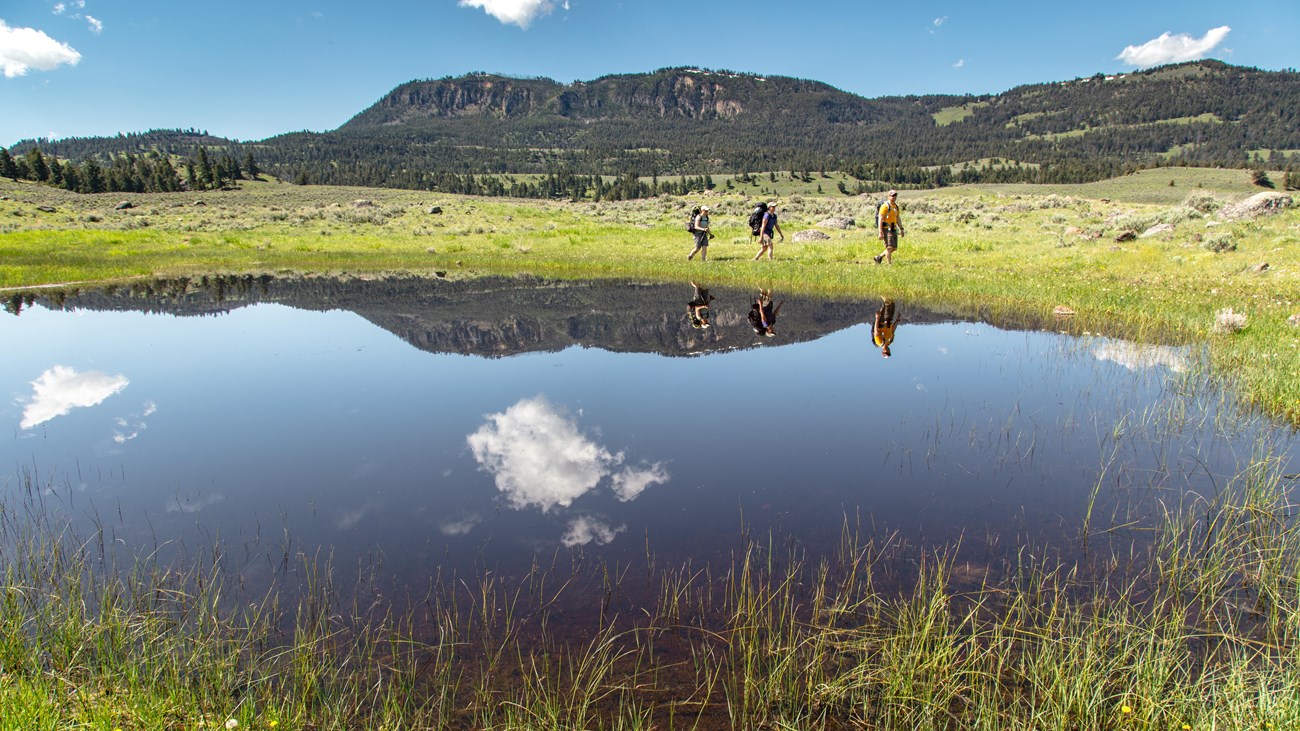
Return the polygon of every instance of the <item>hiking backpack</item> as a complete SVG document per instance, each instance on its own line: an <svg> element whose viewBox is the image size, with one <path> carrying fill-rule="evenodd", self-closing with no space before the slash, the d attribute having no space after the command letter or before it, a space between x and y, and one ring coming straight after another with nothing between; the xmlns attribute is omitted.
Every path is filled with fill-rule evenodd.
<svg viewBox="0 0 1300 731"><path fill-rule="evenodd" d="M875 215L876 229L879 230L880 224L880 213L881 209L884 205L888 203L888 199L884 198L879 201L876 205L875 211Z"/></svg>
<svg viewBox="0 0 1300 731"><path fill-rule="evenodd" d="M751 230L753 236L758 236L761 232L762 220L765 213L767 212L768 206L766 202L760 202L750 214L748 220L748 224Z"/></svg>
<svg viewBox="0 0 1300 731"><path fill-rule="evenodd" d="M696 207L691 210L686 226L686 231L693 233L696 232L695 222L701 211L700 207Z"/></svg>

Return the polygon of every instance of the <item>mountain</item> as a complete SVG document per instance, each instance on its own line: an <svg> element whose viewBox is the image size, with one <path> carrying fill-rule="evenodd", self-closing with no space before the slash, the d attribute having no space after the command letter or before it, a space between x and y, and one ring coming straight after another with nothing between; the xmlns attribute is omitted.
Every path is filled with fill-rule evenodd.
<svg viewBox="0 0 1300 731"><path fill-rule="evenodd" d="M1300 151L1300 73L1238 67L1215 61L1198 61L1127 74L1021 86L996 95L936 95L863 98L816 81L679 67L564 84L548 79L479 74L403 83L334 131L290 133L255 142L217 141L194 131L23 143L14 152L35 146L66 159L157 150L182 155L201 144L240 159L251 152L264 170L285 179L313 182L454 190L470 175L544 174L653 176L723 174L775 170L843 170L859 177L919 185L941 185L979 175L1078 181L1107 176L1138 165L1179 164L1245 166L1262 153L1282 168L1286 151ZM970 167L964 164L997 158L1014 164Z"/></svg>

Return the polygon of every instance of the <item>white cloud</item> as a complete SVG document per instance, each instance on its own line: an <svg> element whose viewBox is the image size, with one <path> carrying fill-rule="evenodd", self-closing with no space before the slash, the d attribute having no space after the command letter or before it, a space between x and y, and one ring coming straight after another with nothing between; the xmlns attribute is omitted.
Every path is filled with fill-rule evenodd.
<svg viewBox="0 0 1300 731"><path fill-rule="evenodd" d="M482 518L476 514L472 514L459 519L444 522L439 525L440 532L449 536L457 536L466 535L469 533L482 522Z"/></svg>
<svg viewBox="0 0 1300 731"><path fill-rule="evenodd" d="M1188 357L1185 349L1168 346L1140 344L1120 341L1104 344L1094 349L1093 354L1098 360L1114 362L1132 371L1144 370L1158 366L1163 366L1178 374L1188 370Z"/></svg>
<svg viewBox="0 0 1300 731"><path fill-rule="evenodd" d="M556 5L550 0L459 0L459 6L483 9L487 13L496 18L503 24L514 24L526 30L535 19L550 14ZM561 5L566 11L568 8L567 0Z"/></svg>
<svg viewBox="0 0 1300 731"><path fill-rule="evenodd" d="M1186 34L1173 35L1167 32L1139 46L1127 46L1116 58L1134 66L1142 67L1196 60L1204 57L1224 40L1231 29L1226 25L1209 30L1202 38L1194 38Z"/></svg>
<svg viewBox="0 0 1300 731"><path fill-rule="evenodd" d="M965 64L965 59L958 59L953 65L954 68L963 68Z"/></svg>
<svg viewBox="0 0 1300 731"><path fill-rule="evenodd" d="M147 428L147 423L143 420L157 411L156 403L151 400L145 403L141 414L128 414L128 417L119 417L115 419L115 423L118 428L114 430L113 441L119 444L135 439Z"/></svg>
<svg viewBox="0 0 1300 731"><path fill-rule="evenodd" d="M54 69L61 65L77 65L82 55L66 44L56 41L41 31L31 28L11 28L0 19L0 66L6 78L13 78L24 75L31 69L46 71Z"/></svg>
<svg viewBox="0 0 1300 731"><path fill-rule="evenodd" d="M105 373L93 371L82 373L65 366L57 365L42 373L33 383L33 396L24 411L20 425L21 429L30 429L54 418L68 413L74 408L95 406L122 390L130 383L124 375L111 376Z"/></svg>
<svg viewBox="0 0 1300 731"><path fill-rule="evenodd" d="M626 525L621 525L616 528L596 518L582 516L571 521L561 540L566 547L574 547L580 545L585 545L594 541L599 545L606 545L613 541L618 534L626 530Z"/></svg>
<svg viewBox="0 0 1300 731"><path fill-rule="evenodd" d="M612 477L613 484L612 489L621 501L626 502L633 500L649 487L653 485L666 483L669 477L667 472L659 462L641 469L626 469Z"/></svg>
<svg viewBox="0 0 1300 731"><path fill-rule="evenodd" d="M578 498L593 490L624 461L623 453L613 453L580 433L575 420L559 411L542 396L519 401L502 413L487 415L487 423L466 438L481 469L492 474L497 487L515 509L535 507L545 512L570 505ZM613 479L613 489L622 500L631 500L647 487L668 481L668 474L661 465L656 464L637 470L626 468Z"/></svg>
<svg viewBox="0 0 1300 731"><path fill-rule="evenodd" d="M169 513L196 513L206 508L224 502L224 494L215 493L206 496L192 497L187 496L183 498L179 495L167 501L164 509Z"/></svg>
<svg viewBox="0 0 1300 731"><path fill-rule="evenodd" d="M103 32L103 22L92 16L86 14L85 19L88 23L91 32L97 35Z"/></svg>

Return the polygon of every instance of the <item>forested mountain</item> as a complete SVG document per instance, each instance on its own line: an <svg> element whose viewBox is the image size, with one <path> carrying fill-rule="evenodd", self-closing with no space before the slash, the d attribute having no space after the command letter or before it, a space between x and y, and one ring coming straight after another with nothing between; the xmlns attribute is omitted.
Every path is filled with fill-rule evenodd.
<svg viewBox="0 0 1300 731"><path fill-rule="evenodd" d="M773 170L850 172L860 179L930 186L965 180L1084 181L1108 176L1139 166L1182 164L1287 167L1287 151L1300 153L1300 75L1293 70L1272 72L1204 60L1128 74L1022 86L996 95L940 95L863 98L815 81L683 68L570 83L482 74L404 83L333 132L297 132L251 142L220 140L195 131L153 132L109 138L26 141L12 149L15 159L34 148L67 160L162 153L190 158L202 149L215 158L248 161L290 182L350 184L497 194L625 197L647 192L641 177L732 174ZM550 179L523 184L501 178L507 174L545 174ZM614 184L598 176L622 176Z"/></svg>

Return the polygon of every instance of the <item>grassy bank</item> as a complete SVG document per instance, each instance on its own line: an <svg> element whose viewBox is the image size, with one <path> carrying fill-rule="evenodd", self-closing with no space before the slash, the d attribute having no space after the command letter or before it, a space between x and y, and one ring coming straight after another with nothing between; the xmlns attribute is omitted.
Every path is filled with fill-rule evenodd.
<svg viewBox="0 0 1300 731"><path fill-rule="evenodd" d="M1300 210L1250 221L1219 222L1213 210L1254 193L1248 171L1175 168L1147 171L1110 181L1074 186L982 186L902 193L908 231L894 267L874 267L873 197L788 195L780 198L787 240L778 243L775 261L750 262L756 250L743 223L753 200L736 193L625 202L580 203L458 197L425 192L292 186L273 182L246 183L238 190L196 194L79 196L38 185L0 181L0 290L9 292L42 285L220 273L346 273L356 275L405 272L462 277L518 272L565 278L629 277L682 282L702 272L716 285L763 286L798 292L876 295L923 301L969 317L1040 317L1043 326L1153 340L1207 343L1217 372L1232 381L1245 400L1266 411L1300 423L1300 330L1287 322L1300 308ZM710 202L717 232L706 264L684 259L691 246L683 225L690 205ZM1122 242L1115 239L1126 231L1141 233L1160 223L1171 225L1164 233ZM795 244L792 234L814 227L828 238ZM844 230L821 223L834 216L854 218L858 225ZM1215 332L1226 308L1237 315L1225 332ZM1067 323L1052 318L1058 306L1074 311Z"/></svg>

